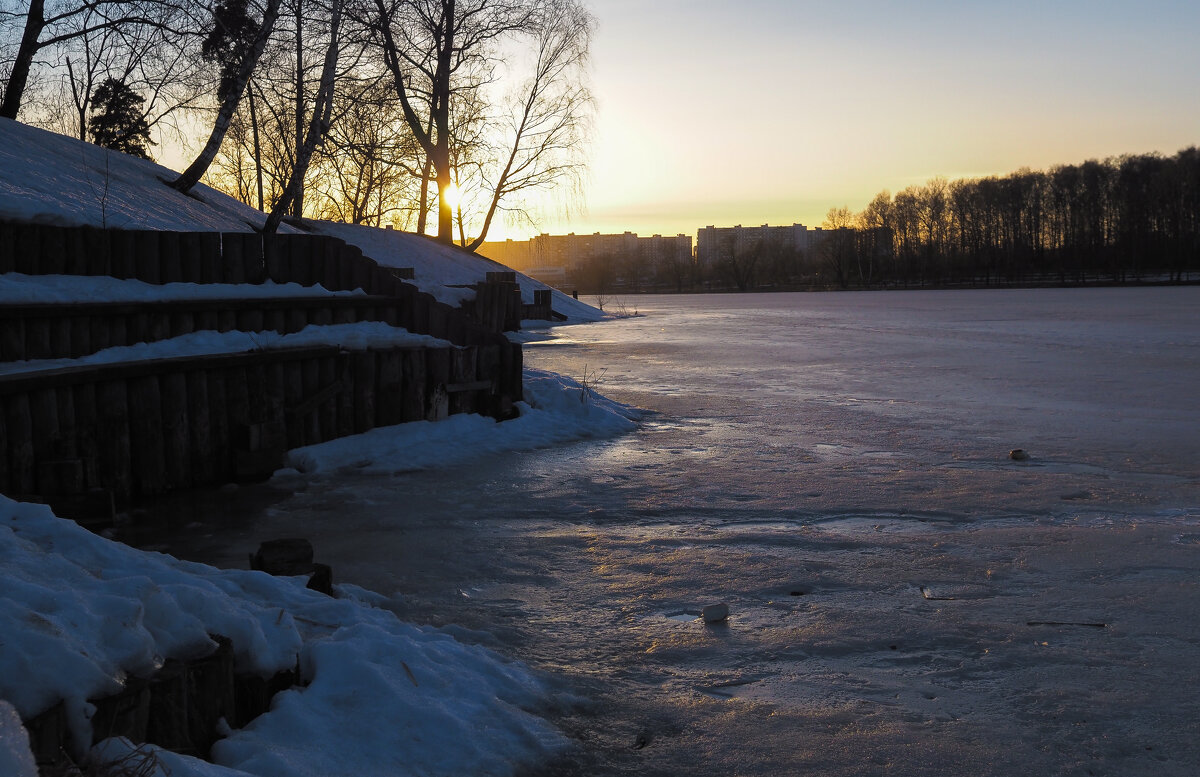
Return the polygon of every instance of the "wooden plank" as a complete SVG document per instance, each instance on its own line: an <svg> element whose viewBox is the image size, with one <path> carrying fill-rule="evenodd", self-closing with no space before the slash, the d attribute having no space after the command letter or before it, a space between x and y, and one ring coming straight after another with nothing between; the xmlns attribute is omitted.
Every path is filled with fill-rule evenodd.
<svg viewBox="0 0 1200 777"><path fill-rule="evenodd" d="M221 246L221 234L217 232L199 233L201 264L203 271L200 282L207 283L220 283L223 276Z"/></svg>
<svg viewBox="0 0 1200 777"><path fill-rule="evenodd" d="M289 282L294 282L304 286L313 286L312 278L311 245L307 239L301 236L292 235L285 238L288 251L288 270Z"/></svg>
<svg viewBox="0 0 1200 777"><path fill-rule="evenodd" d="M135 269L135 277L147 283L156 284L162 284L162 267L160 251L160 233L156 231L143 230L134 233L136 257Z"/></svg>
<svg viewBox="0 0 1200 777"><path fill-rule="evenodd" d="M33 275L39 274L39 270L41 230L37 225L29 224L13 224L13 252L12 267L15 272Z"/></svg>
<svg viewBox="0 0 1200 777"><path fill-rule="evenodd" d="M66 272L67 263L66 248L67 250L66 229L61 227L51 226L44 226L42 230L42 234L38 270L40 274L49 274L60 275Z"/></svg>
<svg viewBox="0 0 1200 777"><path fill-rule="evenodd" d="M311 445L321 441L320 421L316 410L323 399L320 395L322 387L320 383L320 368L316 359L306 359L301 362L301 376L305 409L299 413L303 431L304 445Z"/></svg>
<svg viewBox="0 0 1200 777"><path fill-rule="evenodd" d="M18 318L13 319L0 320L0 361L17 361L25 359L26 350L25 343L26 339L25 322Z"/></svg>
<svg viewBox="0 0 1200 777"><path fill-rule="evenodd" d="M53 358L52 335L51 336L52 322L46 319L27 321L25 329L25 358L29 360Z"/></svg>
<svg viewBox="0 0 1200 777"><path fill-rule="evenodd" d="M274 331L280 333L285 333L286 329L288 311L282 308L270 308L265 311L263 325L264 331Z"/></svg>
<svg viewBox="0 0 1200 777"><path fill-rule="evenodd" d="M52 320L50 333L51 341L51 352L54 358L68 358L71 353L71 339L72 329L70 316L60 316Z"/></svg>
<svg viewBox="0 0 1200 777"><path fill-rule="evenodd" d="M337 358L328 355L317 360L320 384L323 388L323 392L331 392L320 402L317 412L319 423L320 436L319 443L338 437L338 398L346 390L346 386L338 378Z"/></svg>
<svg viewBox="0 0 1200 777"><path fill-rule="evenodd" d="M304 446L305 431L303 420L295 411L304 402L303 383L303 372L299 361L289 361L283 365L284 412L287 425L287 447L291 449Z"/></svg>
<svg viewBox="0 0 1200 777"><path fill-rule="evenodd" d="M0 274L3 274L15 271L14 261L15 239L14 225L10 223L0 221Z"/></svg>
<svg viewBox="0 0 1200 777"><path fill-rule="evenodd" d="M13 494L22 494L33 493L35 489L35 477L33 439L33 422L28 394L20 394L15 396L4 398L5 420L5 446L7 450L9 486Z"/></svg>
<svg viewBox="0 0 1200 777"><path fill-rule="evenodd" d="M259 332L263 330L264 326L264 313L262 309L247 309L238 311L236 319L237 323L237 328L242 331L251 332Z"/></svg>
<svg viewBox="0 0 1200 777"><path fill-rule="evenodd" d="M181 280L188 283L204 283L205 273L204 261L201 250L201 242L200 233L192 232L183 232L178 234Z"/></svg>
<svg viewBox="0 0 1200 777"><path fill-rule="evenodd" d="M260 363L251 363L246 365L245 372L245 379L248 403L247 418L250 423L263 423L269 419L270 411L268 406L266 374L266 367Z"/></svg>
<svg viewBox="0 0 1200 777"><path fill-rule="evenodd" d="M194 332L196 329L196 312L185 310L181 310L169 314L169 329L170 337L177 337Z"/></svg>
<svg viewBox="0 0 1200 777"><path fill-rule="evenodd" d="M93 353L91 343L92 319L84 315L76 315L68 319L70 328L69 342L70 346L68 357L75 358Z"/></svg>
<svg viewBox="0 0 1200 777"><path fill-rule="evenodd" d="M91 276L104 276L112 274L111 256L112 246L112 241L107 231L92 227L82 227L79 232L85 253L86 268L83 274Z"/></svg>
<svg viewBox="0 0 1200 777"><path fill-rule="evenodd" d="M188 407L189 439L189 457L192 467L192 482L194 486L209 485L217 482L217 460L224 456L224 452L218 451L213 443L211 423L211 410L208 389L208 378L203 370L192 370L185 374Z"/></svg>
<svg viewBox="0 0 1200 777"><path fill-rule="evenodd" d="M261 419L263 423L276 425L283 430L282 435L283 439L278 442L279 447L286 448L286 433L285 402L286 396L284 367L282 363L277 362L264 365L264 414Z"/></svg>
<svg viewBox="0 0 1200 777"><path fill-rule="evenodd" d="M341 249L347 245L341 239L326 237L324 243L324 269L321 283L328 290L338 290L343 289L345 285L341 279L342 272L341 263Z"/></svg>
<svg viewBox="0 0 1200 777"><path fill-rule="evenodd" d="M59 386L54 393L57 404L58 436L53 449L54 457L74 459L78 457L78 448L75 412L74 393L71 386Z"/></svg>
<svg viewBox="0 0 1200 777"><path fill-rule="evenodd" d="M136 233L128 230L112 230L107 233L109 238L110 246L110 271L112 276L121 279L131 279L137 277L137 242Z"/></svg>
<svg viewBox="0 0 1200 777"><path fill-rule="evenodd" d="M0 408L0 494L16 493L10 490L10 478L8 468L8 435L6 429L6 413ZM0 239L3 239L3 233L0 233Z"/></svg>
<svg viewBox="0 0 1200 777"><path fill-rule="evenodd" d="M242 236L242 254L245 282L256 284L262 284L267 277L263 253L262 236L256 233L247 233Z"/></svg>
<svg viewBox="0 0 1200 777"><path fill-rule="evenodd" d="M132 458L127 383L122 379L100 382L96 387L96 402L99 419L97 440L99 451L97 466L101 486L112 490L118 500L127 500L132 493Z"/></svg>
<svg viewBox="0 0 1200 777"><path fill-rule="evenodd" d="M221 233L221 265L220 283L246 283L244 248L243 236L238 233Z"/></svg>
<svg viewBox="0 0 1200 777"><path fill-rule="evenodd" d="M376 426L390 426L403 422L403 356L399 350L393 349L378 352L376 382Z"/></svg>
<svg viewBox="0 0 1200 777"><path fill-rule="evenodd" d="M340 354L336 358L336 370L343 388L336 398L337 430L337 436L341 438L355 433L355 408L353 378L353 360L349 352Z"/></svg>
<svg viewBox="0 0 1200 777"><path fill-rule="evenodd" d="M98 461L100 453L98 438L99 428L99 417L96 402L96 385L92 383L84 383L71 387L74 402L75 435L79 459L83 460L85 485L89 488L101 487L98 469Z"/></svg>
<svg viewBox="0 0 1200 777"><path fill-rule="evenodd" d="M181 238L179 233L170 231L158 232L161 275L161 283L171 283L182 282L184 277Z"/></svg>
<svg viewBox="0 0 1200 777"><path fill-rule="evenodd" d="M160 381L162 396L162 429L166 485L171 489L186 488L192 486L191 444L189 422L189 407L186 375L180 371L163 375Z"/></svg>
<svg viewBox="0 0 1200 777"><path fill-rule="evenodd" d="M31 392L29 396L29 409L32 425L32 454L36 473L37 464L56 458L56 446L59 440L58 407L55 389L49 387Z"/></svg>
<svg viewBox="0 0 1200 777"><path fill-rule="evenodd" d="M206 369L208 394L210 446L214 454L212 458L213 466L212 478L214 483L223 483L229 481L233 473L232 461L228 454L231 447L231 430L228 423L225 371L220 368Z"/></svg>
<svg viewBox="0 0 1200 777"><path fill-rule="evenodd" d="M66 274L84 276L94 274L89 271L89 259L90 247L87 243L88 232L83 228L72 228L64 231L64 267L63 272Z"/></svg>
<svg viewBox="0 0 1200 777"><path fill-rule="evenodd" d="M133 480L134 492L141 495L150 495L162 493L167 489L164 436L162 425L162 397L159 376L149 375L129 380L130 430L133 470Z"/></svg>
<svg viewBox="0 0 1200 777"><path fill-rule="evenodd" d="M375 390L376 356L374 352L360 351L351 353L354 403L354 432L362 433L375 427Z"/></svg>
<svg viewBox="0 0 1200 777"><path fill-rule="evenodd" d="M304 285L313 285L324 284L325 280L327 263L326 248L329 238L318 236L300 236L298 239L307 244L308 265L309 271L308 280Z"/></svg>
<svg viewBox="0 0 1200 777"><path fill-rule="evenodd" d="M264 263L266 278L276 283L287 283L290 279L290 263L288 259L289 252L287 243L277 235L262 235Z"/></svg>
<svg viewBox="0 0 1200 777"><path fill-rule="evenodd" d="M449 415L449 404L446 386L450 381L450 349L432 347L425 349L426 357L426 419L432 421L442 420Z"/></svg>
<svg viewBox="0 0 1200 777"><path fill-rule="evenodd" d="M246 376L246 366L236 365L225 368L226 405L228 416L228 426L232 435L238 428L250 425L255 419L251 419L249 393Z"/></svg>
<svg viewBox="0 0 1200 777"><path fill-rule="evenodd" d="M455 348L450 350L450 376L446 387L449 403L449 414L471 413L474 409L474 398L471 394L471 388L464 388L474 382L475 363L473 350L462 348Z"/></svg>

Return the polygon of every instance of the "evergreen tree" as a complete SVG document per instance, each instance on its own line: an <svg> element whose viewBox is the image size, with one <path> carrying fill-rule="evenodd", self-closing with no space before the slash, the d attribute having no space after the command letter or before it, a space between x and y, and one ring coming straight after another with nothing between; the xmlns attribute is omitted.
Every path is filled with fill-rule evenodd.
<svg viewBox="0 0 1200 777"><path fill-rule="evenodd" d="M95 144L149 160L148 145L154 145L149 135L149 125L141 109L144 99L123 81L109 77L98 86L93 96L93 114L89 121L89 131Z"/></svg>
<svg viewBox="0 0 1200 777"><path fill-rule="evenodd" d="M232 90L241 88L238 77L238 72L247 53L253 48L260 27L248 15L247 0L221 0L213 9L213 25L202 45L202 57L207 61L221 64L221 80L218 92L219 98L224 99Z"/></svg>

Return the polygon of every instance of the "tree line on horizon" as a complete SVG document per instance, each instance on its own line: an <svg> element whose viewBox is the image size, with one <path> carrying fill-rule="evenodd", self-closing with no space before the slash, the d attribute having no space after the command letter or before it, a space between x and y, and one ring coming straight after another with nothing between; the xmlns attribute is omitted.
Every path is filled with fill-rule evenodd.
<svg viewBox="0 0 1200 777"><path fill-rule="evenodd" d="M827 236L817 247L804 253L779 242L763 241L727 252L708 266L697 265L681 285L679 273L668 268L663 279L679 288L856 288L1019 285L1037 283L1136 282L1154 278L1178 282L1200 271L1200 149L1191 146L1169 157L1158 154L1130 155L1056 166L1043 172L1024 168L1007 175L953 180L938 177L895 193L881 191L857 214L847 207L831 208L822 226Z"/></svg>
<svg viewBox="0 0 1200 777"><path fill-rule="evenodd" d="M150 158L151 131L200 145L193 162L170 184L185 193L202 180L267 213L264 229L272 232L283 218L304 216L435 233L439 241L476 249L496 218L528 218L531 192L577 186L585 164L583 150L594 106L585 75L594 20L580 0L23 0L0 0L0 117L22 120L127 153Z"/></svg>

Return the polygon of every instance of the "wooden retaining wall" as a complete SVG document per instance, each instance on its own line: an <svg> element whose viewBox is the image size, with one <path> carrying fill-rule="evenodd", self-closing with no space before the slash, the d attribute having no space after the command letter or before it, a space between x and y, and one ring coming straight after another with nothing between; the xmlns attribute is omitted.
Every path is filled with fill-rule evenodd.
<svg viewBox="0 0 1200 777"><path fill-rule="evenodd" d="M521 395L521 347L505 344L446 348L414 347L345 351L335 347L284 349L228 355L163 359L0 376L0 492L14 496L37 494L52 499L104 490L121 503L177 489L219 484L266 475L279 467L283 451L410 420L437 420L450 414L478 412L504 418Z"/></svg>
<svg viewBox="0 0 1200 777"><path fill-rule="evenodd" d="M490 327L439 301L406 281L413 279L413 269L383 267L340 239L318 235L267 235L256 233L179 232L120 230L0 222L0 274L14 272L32 275L59 274L114 277L158 284L173 282L206 283L295 283L305 286L321 285L330 291L361 289L369 294L397 298L403 312L399 325L462 345L478 345L489 341L495 343L504 326Z"/></svg>
<svg viewBox="0 0 1200 777"><path fill-rule="evenodd" d="M169 750L208 759L213 743L219 738L218 723L222 718L233 728L240 728L269 709L274 694L300 683L299 673L294 670L282 671L270 679L235 671L233 646L227 638L214 636L218 646L215 652L205 657L188 661L168 660L154 676L149 678L128 678L122 691L116 695L89 700L97 709L92 719L93 742L73 742L67 727L65 706L61 703L23 722L30 736L30 747L42 773L67 773L71 753L84 751L107 737L124 736L136 744L151 743Z"/></svg>
<svg viewBox="0 0 1200 777"><path fill-rule="evenodd" d="M412 329L417 328L411 320L413 309L400 303L395 297L359 296L294 297L267 299L189 300L174 302L39 304L0 305L0 362L40 359L76 358L108 348L161 340L203 330L294 333L307 326L376 321ZM473 345L498 344L497 339L478 329L464 330L459 336ZM430 329L428 321L422 328Z"/></svg>

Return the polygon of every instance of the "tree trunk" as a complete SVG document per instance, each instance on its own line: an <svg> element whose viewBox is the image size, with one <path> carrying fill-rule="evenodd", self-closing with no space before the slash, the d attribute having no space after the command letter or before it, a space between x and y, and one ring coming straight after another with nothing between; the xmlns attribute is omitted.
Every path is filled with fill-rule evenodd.
<svg viewBox="0 0 1200 777"><path fill-rule="evenodd" d="M185 193L191 190L204 174L217 154L251 75L256 66L270 36L277 18L280 0L268 0L262 24L251 49L242 61L234 84L223 98L214 127L205 146L195 161L170 185L177 190Z"/></svg>
<svg viewBox="0 0 1200 777"><path fill-rule="evenodd" d="M249 82L249 104L251 119L251 124L257 187L257 206L259 211L264 211L264 196L263 175L260 140L253 83Z"/></svg>
<svg viewBox="0 0 1200 777"><path fill-rule="evenodd" d="M31 0L23 35L13 62L3 100L0 104L0 117L16 120L27 83L33 59L39 48L38 40L45 25L44 16L44 0Z"/></svg>
<svg viewBox="0 0 1200 777"><path fill-rule="evenodd" d="M295 127L295 164L299 165L301 149L305 142L304 119L306 114L304 95L304 59L303 36L303 0L295 0L295 12L296 38L295 42L296 74ZM303 190L301 186L295 193L292 205L292 216L299 218L303 216ZM314 105L314 116L318 109Z"/></svg>
<svg viewBox="0 0 1200 777"><path fill-rule="evenodd" d="M323 65L320 84L314 104L312 119L309 123L303 145L297 149L296 159L287 185L280 199L274 206L263 228L264 233L271 234L276 232L283 217L300 193L310 160L319 142L328 130L332 107L337 62L340 51L339 37L342 0L334 0L330 25L330 42Z"/></svg>

